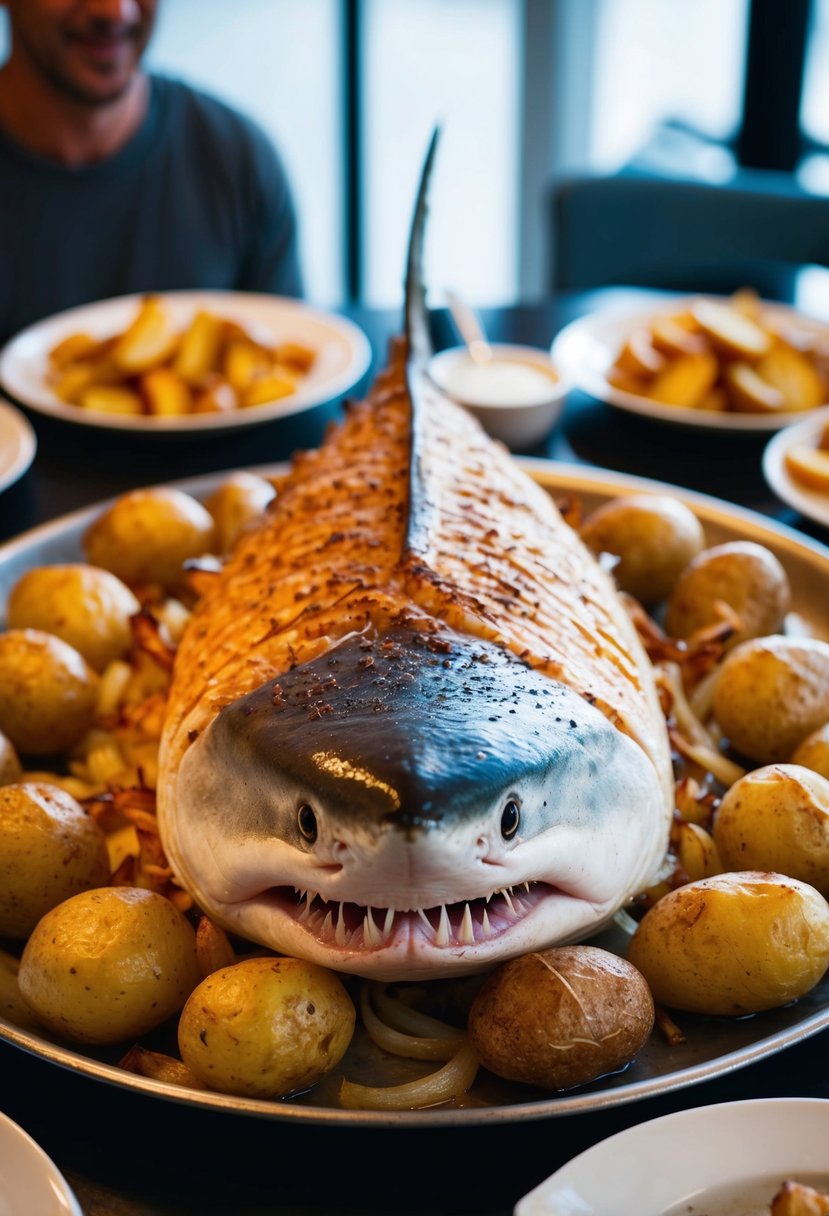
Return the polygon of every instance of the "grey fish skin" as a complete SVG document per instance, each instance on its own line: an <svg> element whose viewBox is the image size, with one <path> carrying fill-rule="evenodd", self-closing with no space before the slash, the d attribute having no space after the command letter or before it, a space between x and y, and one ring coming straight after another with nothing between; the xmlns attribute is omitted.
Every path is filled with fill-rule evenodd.
<svg viewBox="0 0 829 1216"><path fill-rule="evenodd" d="M630 806L647 786L647 764L637 747L572 690L533 671L503 649L472 639L398 630L380 639L350 638L324 656L272 680L223 709L183 759L176 831L201 841L186 852L195 867L187 877L213 915L227 928L337 969L393 980L477 971L556 932L576 937L614 911L616 865L643 856L643 842ZM235 791L232 837L227 835L227 791Z"/></svg>

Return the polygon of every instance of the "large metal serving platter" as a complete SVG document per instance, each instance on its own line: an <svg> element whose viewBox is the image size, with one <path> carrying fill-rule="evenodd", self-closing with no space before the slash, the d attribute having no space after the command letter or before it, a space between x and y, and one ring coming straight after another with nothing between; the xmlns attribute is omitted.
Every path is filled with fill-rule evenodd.
<svg viewBox="0 0 829 1216"><path fill-rule="evenodd" d="M499 1081L483 1071L462 1104L417 1111L350 1111L338 1107L336 1095L341 1076L371 1084L395 1084L422 1073L424 1066L382 1055L359 1031L339 1069L304 1096L280 1101L255 1100L182 1088L128 1073L117 1067L120 1049L84 1049L53 1041L0 1020L0 1039L48 1062L94 1079L191 1107L208 1108L282 1122L372 1127L402 1127L510 1123L591 1112L644 1099L709 1080L757 1061L829 1027L829 975L807 995L788 1007L737 1020L677 1016L687 1039L679 1046L670 1046L658 1030L628 1069L576 1090L552 1094ZM732 539L749 539L768 546L786 566L793 590L793 625L829 640L829 548L765 517L713 498L649 480L581 466L526 459L520 462L554 497L576 496L586 510L610 497L629 492L670 492L693 508L704 525L709 545ZM20 572L36 565L80 559L82 531L101 509L102 503L37 528L0 548L0 605ZM175 483L199 497L204 497L227 475L222 473ZM174 1050L175 1028L167 1026L143 1042L160 1050ZM615 928L597 942L622 952L626 941L622 930ZM270 475L285 471L282 465L257 470Z"/></svg>

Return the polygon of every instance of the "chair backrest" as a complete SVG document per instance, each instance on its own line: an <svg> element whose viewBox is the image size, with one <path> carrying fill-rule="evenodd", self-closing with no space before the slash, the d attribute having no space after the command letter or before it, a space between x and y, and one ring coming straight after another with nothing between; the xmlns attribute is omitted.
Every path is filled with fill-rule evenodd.
<svg viewBox="0 0 829 1216"><path fill-rule="evenodd" d="M581 290L616 284L671 290L731 292L742 286L753 286L762 292L785 298L787 282L795 267L805 264L829 265L829 199L798 190L786 177L746 171L726 186L623 173L605 177L574 177L558 183L551 192L551 236L549 278L552 290Z"/></svg>

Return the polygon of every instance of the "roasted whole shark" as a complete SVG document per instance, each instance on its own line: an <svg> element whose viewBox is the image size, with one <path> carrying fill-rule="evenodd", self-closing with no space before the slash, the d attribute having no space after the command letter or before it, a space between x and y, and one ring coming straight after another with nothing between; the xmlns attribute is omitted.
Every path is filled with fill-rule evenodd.
<svg viewBox="0 0 829 1216"><path fill-rule="evenodd" d="M424 370L428 352L420 264L427 173L421 186L409 255L406 338L395 343L389 367L316 452L301 453L263 521L246 533L196 606L177 653L160 758L159 815L163 843L174 871L202 909L224 928L281 952L375 979L406 980L472 973L533 949L585 938L602 926L648 881L666 853L674 787L666 731L647 657L614 586L547 495L475 421L432 386Z"/></svg>

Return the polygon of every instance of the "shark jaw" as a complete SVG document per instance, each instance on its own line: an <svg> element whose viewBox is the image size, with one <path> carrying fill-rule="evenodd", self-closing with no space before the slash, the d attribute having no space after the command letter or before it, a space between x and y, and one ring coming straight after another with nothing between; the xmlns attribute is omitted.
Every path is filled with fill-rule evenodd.
<svg viewBox="0 0 829 1216"><path fill-rule="evenodd" d="M614 909L600 907L541 882L525 882L513 887L505 887L485 897L405 910L326 900L318 892L279 887L239 904L213 909L227 927L256 940L280 941L282 953L304 957L329 968L387 982L457 976L484 971L499 962L532 950L550 934L543 926L553 916L557 940L563 931L567 940L578 938L587 930L592 932L613 915Z"/></svg>

